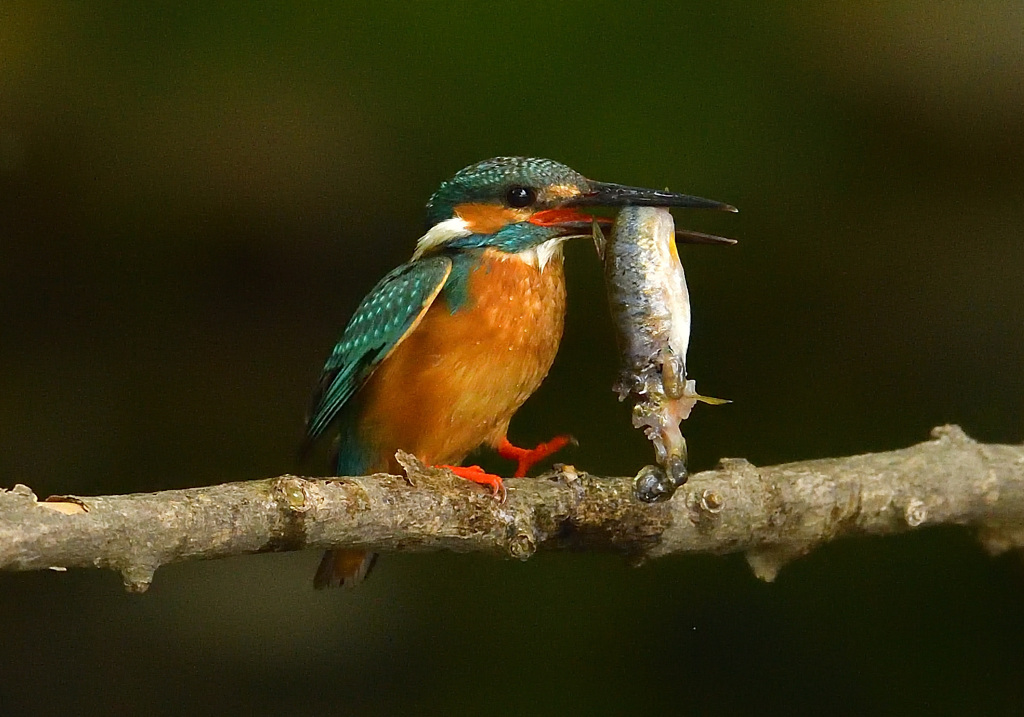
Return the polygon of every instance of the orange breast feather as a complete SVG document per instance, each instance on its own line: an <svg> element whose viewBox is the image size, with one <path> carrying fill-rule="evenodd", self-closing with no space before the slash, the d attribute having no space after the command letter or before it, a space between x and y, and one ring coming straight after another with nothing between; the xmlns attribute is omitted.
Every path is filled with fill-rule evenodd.
<svg viewBox="0 0 1024 717"><path fill-rule="evenodd" d="M468 278L468 303L452 315L442 294L427 312L419 325L382 363L360 392L359 436L364 448L372 453L379 470L398 470L393 453L401 448L432 464L456 464L480 444L496 445L505 435L512 415L539 386L554 359L562 333L566 293L560 252L541 271L517 258L488 249L479 267Z"/></svg>

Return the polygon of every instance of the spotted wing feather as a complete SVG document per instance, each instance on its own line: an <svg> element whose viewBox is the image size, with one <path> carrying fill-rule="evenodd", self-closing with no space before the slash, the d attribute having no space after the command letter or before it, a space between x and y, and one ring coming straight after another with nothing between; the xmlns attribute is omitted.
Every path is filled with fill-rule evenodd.
<svg viewBox="0 0 1024 717"><path fill-rule="evenodd" d="M442 289L451 271L452 261L446 256L435 256L402 265L385 276L360 304L324 366L307 421L306 432L307 442L312 443L330 426L346 403L373 373L376 368L414 329Z"/></svg>

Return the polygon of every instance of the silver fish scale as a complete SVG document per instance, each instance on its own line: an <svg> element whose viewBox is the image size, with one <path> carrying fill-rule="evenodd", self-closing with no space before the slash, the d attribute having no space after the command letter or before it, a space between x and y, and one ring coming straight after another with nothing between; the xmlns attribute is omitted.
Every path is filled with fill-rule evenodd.
<svg viewBox="0 0 1024 717"><path fill-rule="evenodd" d="M676 253L673 218L666 208L626 207L620 211L606 250L605 265L611 311L616 327L622 362L622 372L616 387L621 400L632 394L639 396L661 393L677 399L683 394L686 373L685 364L691 321L689 296L683 269ZM663 367L668 369L669 376L663 376Z"/></svg>

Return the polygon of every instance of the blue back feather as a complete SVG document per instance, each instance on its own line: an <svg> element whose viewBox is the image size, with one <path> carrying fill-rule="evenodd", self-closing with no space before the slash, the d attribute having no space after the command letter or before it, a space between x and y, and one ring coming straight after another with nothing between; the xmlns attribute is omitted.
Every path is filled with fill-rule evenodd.
<svg viewBox="0 0 1024 717"><path fill-rule="evenodd" d="M335 420L346 403L364 383L383 359L395 348L429 307L448 278L452 265L451 258L441 255L436 255L400 266L384 277L360 304L324 366L317 391L314 396L306 427L307 443L316 440Z"/></svg>

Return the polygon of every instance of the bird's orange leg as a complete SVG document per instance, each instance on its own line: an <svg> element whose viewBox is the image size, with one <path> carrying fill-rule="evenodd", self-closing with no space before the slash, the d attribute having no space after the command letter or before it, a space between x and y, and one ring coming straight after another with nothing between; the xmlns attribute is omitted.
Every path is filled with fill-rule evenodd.
<svg viewBox="0 0 1024 717"><path fill-rule="evenodd" d="M565 435L559 435L547 442L538 444L534 449L526 449L515 446L508 441L507 437L503 438L496 448L499 455L504 458L516 461L518 465L513 477L524 477L533 465L553 454L573 441L572 437Z"/></svg>
<svg viewBox="0 0 1024 717"><path fill-rule="evenodd" d="M513 477L524 477L531 467L538 462L548 457L573 441L570 436L560 435L531 449L520 448L510 443L505 436L496 448L499 455L504 458L516 461L518 465ZM486 472L479 466L458 466L439 464L434 467L447 469L456 475L472 482L490 487L494 496L504 503L507 497L507 490L500 476Z"/></svg>
<svg viewBox="0 0 1024 717"><path fill-rule="evenodd" d="M470 466L458 466L439 464L434 467L447 469L456 475L472 482L490 487L493 495L499 499L499 502L504 503L507 497L507 491L500 476L485 472L481 467L476 465Z"/></svg>

